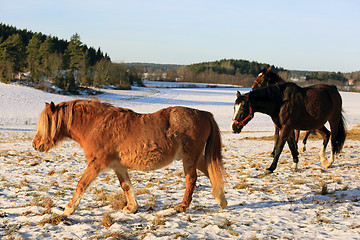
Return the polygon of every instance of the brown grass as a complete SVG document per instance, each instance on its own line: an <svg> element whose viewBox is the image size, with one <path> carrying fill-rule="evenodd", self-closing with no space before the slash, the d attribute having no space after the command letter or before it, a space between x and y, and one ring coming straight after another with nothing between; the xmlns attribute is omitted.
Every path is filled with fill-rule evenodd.
<svg viewBox="0 0 360 240"><path fill-rule="evenodd" d="M43 226L47 223L54 224L52 225L57 225L63 222L64 223L68 223L68 219L66 215L64 215L52 214L49 218L45 218L38 223L40 224L38 225Z"/></svg>
<svg viewBox="0 0 360 240"><path fill-rule="evenodd" d="M114 224L114 221L110 214L107 212L106 211L103 215L103 218L100 224L100 225L105 227L109 227Z"/></svg>

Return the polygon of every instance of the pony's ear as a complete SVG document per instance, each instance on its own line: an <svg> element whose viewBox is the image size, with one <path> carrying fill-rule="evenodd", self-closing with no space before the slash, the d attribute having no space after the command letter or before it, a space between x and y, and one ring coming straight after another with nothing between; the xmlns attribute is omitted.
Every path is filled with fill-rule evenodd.
<svg viewBox="0 0 360 240"><path fill-rule="evenodd" d="M272 68L272 66L270 66L267 70L267 72L270 72Z"/></svg>
<svg viewBox="0 0 360 240"><path fill-rule="evenodd" d="M237 97L238 99L241 95L241 94L238 90L237 92Z"/></svg>
<svg viewBox="0 0 360 240"><path fill-rule="evenodd" d="M50 108L50 109L53 113L55 110L55 105L51 100L51 103L50 104L46 102L45 101L45 106Z"/></svg>

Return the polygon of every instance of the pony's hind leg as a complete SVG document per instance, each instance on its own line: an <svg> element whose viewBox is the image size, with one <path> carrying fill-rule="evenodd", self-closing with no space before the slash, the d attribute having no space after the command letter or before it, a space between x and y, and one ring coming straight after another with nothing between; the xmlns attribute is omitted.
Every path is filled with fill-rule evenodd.
<svg viewBox="0 0 360 240"><path fill-rule="evenodd" d="M114 169L114 170L119 180L121 188L122 188L126 197L127 203L128 204L124 207L123 212L128 213L132 213L136 212L138 208L138 204L136 198L136 196L134 192L134 189L131 183L128 173L127 169L122 168Z"/></svg>
<svg viewBox="0 0 360 240"><path fill-rule="evenodd" d="M196 166L196 162L190 162L191 158L183 158L183 164L185 176L186 187L184 195L183 200L180 204L175 207L175 211L176 210L180 212L183 212L187 210L192 200L192 196L195 188L197 177Z"/></svg>
<svg viewBox="0 0 360 240"><path fill-rule="evenodd" d="M72 197L66 206L64 212L65 215L71 215L75 210L79 204L82 197L82 196L87 188L91 183L98 175L102 170L106 168L106 167L100 164L99 163L99 162L94 159L93 161L90 161L85 171L77 185L76 189Z"/></svg>

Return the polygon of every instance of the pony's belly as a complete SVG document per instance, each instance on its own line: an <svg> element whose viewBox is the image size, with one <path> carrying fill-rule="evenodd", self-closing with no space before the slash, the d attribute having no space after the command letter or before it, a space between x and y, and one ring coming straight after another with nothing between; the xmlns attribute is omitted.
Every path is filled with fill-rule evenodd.
<svg viewBox="0 0 360 240"><path fill-rule="evenodd" d="M136 170L145 171L154 170L162 168L172 163L175 159L179 159L180 155L179 152L179 148L170 150L160 149L155 149L151 151L138 151L128 155L129 156L121 156L120 163L121 161L121 165L127 168Z"/></svg>

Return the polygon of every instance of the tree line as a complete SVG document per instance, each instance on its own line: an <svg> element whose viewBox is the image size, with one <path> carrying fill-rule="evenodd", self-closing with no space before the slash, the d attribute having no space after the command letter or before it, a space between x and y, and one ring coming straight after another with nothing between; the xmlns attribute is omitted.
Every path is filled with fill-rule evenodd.
<svg viewBox="0 0 360 240"><path fill-rule="evenodd" d="M70 41L62 40L56 37L48 36L41 33L34 33L26 30L18 30L17 28L0 23L0 81L8 83L16 78L33 85L43 88L48 86L47 82L51 82L66 92L75 93L80 86L95 86L112 85L123 88L131 88L131 81L139 81L136 70L132 69L127 69L124 64L120 64L112 63L110 57L102 52L100 48L89 47L81 42L79 34L75 33L70 39ZM25 72L31 73L24 76Z"/></svg>
<svg viewBox="0 0 360 240"><path fill-rule="evenodd" d="M271 65L263 63L259 63L255 61L240 60L232 59L223 59L219 61L206 62L188 65L182 67L178 69L178 73L183 81L191 81L209 83L228 84L246 86L251 86L255 79L257 75L263 67L268 67ZM285 72L285 69L273 66L272 67L273 71L278 73Z"/></svg>

